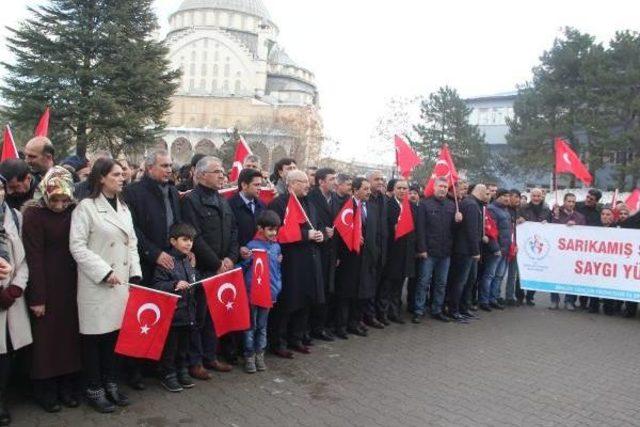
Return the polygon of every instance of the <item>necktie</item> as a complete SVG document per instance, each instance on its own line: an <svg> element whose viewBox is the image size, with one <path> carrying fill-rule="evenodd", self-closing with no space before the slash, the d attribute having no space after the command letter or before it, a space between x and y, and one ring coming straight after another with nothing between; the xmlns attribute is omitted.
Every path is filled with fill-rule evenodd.
<svg viewBox="0 0 640 427"><path fill-rule="evenodd" d="M252 201L251 200L248 204L249 209L251 210L252 214L255 213L255 203Z"/></svg>
<svg viewBox="0 0 640 427"><path fill-rule="evenodd" d="M362 207L361 212L362 210L362 220L363 226L365 222L366 224L367 214L366 202L362 202L361 207Z"/></svg>

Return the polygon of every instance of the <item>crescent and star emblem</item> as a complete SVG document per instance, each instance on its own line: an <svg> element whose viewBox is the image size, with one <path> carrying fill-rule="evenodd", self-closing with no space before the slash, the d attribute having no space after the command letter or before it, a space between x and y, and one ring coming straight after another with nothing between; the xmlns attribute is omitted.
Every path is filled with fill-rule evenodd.
<svg viewBox="0 0 640 427"><path fill-rule="evenodd" d="M568 153L564 153L562 156L563 160L568 164L570 165L572 164L570 158L569 160L569 155Z"/></svg>
<svg viewBox="0 0 640 427"><path fill-rule="evenodd" d="M352 209L345 209L341 215L341 220L344 225L349 227L353 227L353 218L354 210ZM348 224L347 219L347 218L350 214L352 218L352 219Z"/></svg>
<svg viewBox="0 0 640 427"><path fill-rule="evenodd" d="M233 305L237 296L237 289L233 284L229 283L225 283L218 289L217 296L218 301L222 304L229 310L233 310ZM225 303L222 299L223 294L227 290L231 290L234 296Z"/></svg>
<svg viewBox="0 0 640 427"><path fill-rule="evenodd" d="M262 258L257 257L256 260L254 270L254 275L256 276L258 285L261 285L262 281L262 275L264 272L264 264ZM259 274L258 270L260 270Z"/></svg>
<svg viewBox="0 0 640 427"><path fill-rule="evenodd" d="M147 335L151 327L158 323L161 318L161 313L159 308L156 304L150 303L145 303L140 306L137 312L137 319L139 324L141 324L141 318L142 314L146 311L151 311L155 314L155 318L153 323L149 326L148 324L141 325L141 334Z"/></svg>
<svg viewBox="0 0 640 427"><path fill-rule="evenodd" d="M443 160L438 160L435 165L434 170L436 176L442 176L440 177L448 176L450 172L450 170L449 166L447 162Z"/></svg>

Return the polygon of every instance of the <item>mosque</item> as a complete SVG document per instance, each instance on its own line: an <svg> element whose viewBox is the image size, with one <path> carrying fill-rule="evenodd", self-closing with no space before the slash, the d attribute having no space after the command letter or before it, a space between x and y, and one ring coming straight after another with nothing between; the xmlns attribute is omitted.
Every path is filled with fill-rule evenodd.
<svg viewBox="0 0 640 427"><path fill-rule="evenodd" d="M261 0L184 0L178 9L169 18L170 28L166 38L172 67L182 69L182 77L177 90L172 99L172 106L167 118L166 133L158 144L169 149L176 163L185 164L195 152L220 156L233 151L234 142L231 134L235 128L245 139L254 153L260 156L266 169L281 157L294 157L301 166L318 163L323 137L323 128L319 108L319 96L313 73L292 60L277 40L279 30Z"/></svg>

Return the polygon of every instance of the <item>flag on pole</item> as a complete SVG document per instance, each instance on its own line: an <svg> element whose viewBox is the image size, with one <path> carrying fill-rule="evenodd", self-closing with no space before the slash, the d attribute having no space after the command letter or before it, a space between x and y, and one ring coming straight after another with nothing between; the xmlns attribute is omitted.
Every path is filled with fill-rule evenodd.
<svg viewBox="0 0 640 427"><path fill-rule="evenodd" d="M441 149L439 155L429 180L425 188L424 193L425 197L429 197L433 196L435 188L435 181L440 178L447 178L450 186L454 185L458 181L459 177L451 156L448 146L444 144Z"/></svg>
<svg viewBox="0 0 640 427"><path fill-rule="evenodd" d="M344 242L347 248L351 251L359 254L361 249L362 229L362 224L361 209L357 209L353 198L350 198L344 205L334 221L334 227Z"/></svg>
<svg viewBox="0 0 640 427"><path fill-rule="evenodd" d="M264 308L270 308L273 306L270 288L271 284L269 255L267 251L262 249L253 249L252 254L253 258L251 268L252 273L250 287L250 303L252 305Z"/></svg>
<svg viewBox="0 0 640 427"><path fill-rule="evenodd" d="M34 136L39 137L48 137L48 132L50 117L50 110L48 106L47 106L44 113L41 117L37 126L34 133Z"/></svg>
<svg viewBox="0 0 640 427"><path fill-rule="evenodd" d="M127 356L155 360L160 359L171 325L179 296L146 288L130 286L129 295L115 349L116 353Z"/></svg>
<svg viewBox="0 0 640 427"><path fill-rule="evenodd" d="M555 174L564 173L570 173L574 175L583 182L586 186L590 186L593 181L592 177L587 168L582 162L578 156L570 147L567 141L561 138L555 138Z"/></svg>
<svg viewBox="0 0 640 427"><path fill-rule="evenodd" d="M625 203L629 209L630 210L630 214L632 215L636 213L640 210L640 189L635 189L629 196L626 200Z"/></svg>
<svg viewBox="0 0 640 427"><path fill-rule="evenodd" d="M18 159L19 157L15 142L9 125L6 125L4 130L3 137L2 156L1 154L0 162L8 159Z"/></svg>
<svg viewBox="0 0 640 427"><path fill-rule="evenodd" d="M206 295L207 303L214 325L216 336L221 337L232 331L243 331L250 328L249 304L241 268L238 268L215 276L201 282Z"/></svg>
<svg viewBox="0 0 640 427"><path fill-rule="evenodd" d="M248 145L242 136L240 136L237 143L234 158L232 169L229 178L229 182L236 182L243 168L243 164L246 157L252 154L252 153Z"/></svg>
<svg viewBox="0 0 640 427"><path fill-rule="evenodd" d="M294 194L290 194L282 225L278 232L278 243L294 243L302 240L302 234L301 225L307 221L306 213L304 211L298 199Z"/></svg>
<svg viewBox="0 0 640 427"><path fill-rule="evenodd" d="M414 224L413 215L410 204L408 195L405 197L401 204L400 208L400 212L396 226L395 235L395 241L406 235L414 231Z"/></svg>
<svg viewBox="0 0 640 427"><path fill-rule="evenodd" d="M396 154L396 164L399 172L406 180L414 168L422 163L422 161L418 155L414 152L410 146L404 139L397 135L395 135L394 139Z"/></svg>

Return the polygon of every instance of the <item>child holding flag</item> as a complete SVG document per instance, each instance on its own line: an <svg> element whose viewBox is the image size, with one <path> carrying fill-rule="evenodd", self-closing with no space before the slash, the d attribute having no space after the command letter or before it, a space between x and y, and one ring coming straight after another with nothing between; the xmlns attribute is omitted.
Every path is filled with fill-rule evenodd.
<svg viewBox="0 0 640 427"><path fill-rule="evenodd" d="M170 243L172 248L169 254L173 257L174 266L172 270L168 270L158 265L154 271L153 287L159 290L180 295L169 334L167 338L159 365L161 376L161 384L170 392L179 392L194 385L188 373L187 362L187 354L191 329L195 324L196 302L190 284L196 282L196 270L191 264L189 257L196 233L195 229L190 225L178 223L173 225L169 231Z"/></svg>
<svg viewBox="0 0 640 427"><path fill-rule="evenodd" d="M282 255L280 246L277 242L278 230L281 224L280 217L273 211L267 210L260 213L256 221L258 231L253 239L246 246L251 252L243 255L243 260L240 264L245 272L245 282L250 299L250 306L251 328L244 332L244 342L245 372L250 373L267 370L264 360L264 354L267 343L267 326L269 311L281 290L281 269Z"/></svg>

